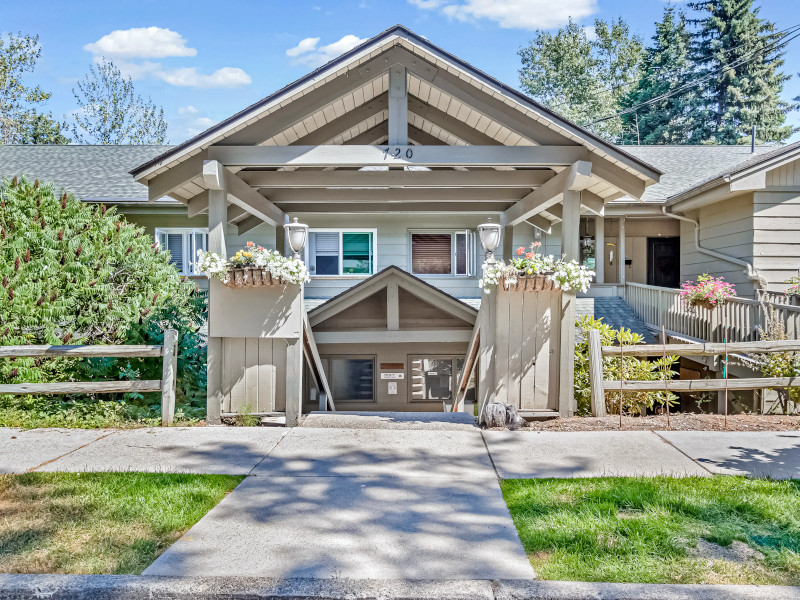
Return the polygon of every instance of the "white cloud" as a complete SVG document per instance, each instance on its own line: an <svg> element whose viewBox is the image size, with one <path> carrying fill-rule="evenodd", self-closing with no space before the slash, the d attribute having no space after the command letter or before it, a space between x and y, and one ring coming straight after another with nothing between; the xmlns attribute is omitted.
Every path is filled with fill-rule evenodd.
<svg viewBox="0 0 800 600"><path fill-rule="evenodd" d="M96 55L101 55L113 58L153 58L176 57L191 57L197 54L196 49L187 47L185 39L178 33L169 29L152 26L144 28L133 28L125 30L116 30L102 37L94 43L86 44L83 49Z"/></svg>
<svg viewBox="0 0 800 600"><path fill-rule="evenodd" d="M178 114L182 116L189 115L198 114L199 110L192 105L188 105L184 107L179 107Z"/></svg>
<svg viewBox="0 0 800 600"><path fill-rule="evenodd" d="M597 35L595 26L584 26L583 30L586 36L589 41L593 41L597 39Z"/></svg>
<svg viewBox="0 0 800 600"><path fill-rule="evenodd" d="M320 39L319 37L310 37L302 40L294 47L286 50L285 55L291 57L296 57L307 52L315 50L316 46Z"/></svg>
<svg viewBox="0 0 800 600"><path fill-rule="evenodd" d="M329 44L317 47L320 37L312 37L306 38L300 41L297 46L290 48L286 50L286 55L294 59L293 64L301 64L309 66L318 66L331 60L350 50L364 41L367 38L360 38L351 34L347 34L337 41Z"/></svg>
<svg viewBox="0 0 800 600"><path fill-rule="evenodd" d="M597 12L597 0L562 0L555 2L551 0L459 0L455 1L441 0L408 0L409 3L423 10L438 10L450 18L462 21L479 21L483 19L493 21L503 28L532 29L550 29L567 23L570 17L578 21Z"/></svg>
<svg viewBox="0 0 800 600"><path fill-rule="evenodd" d="M226 88L252 84L252 79L243 69L231 67L224 67L208 75L202 74L194 66L169 70L161 70L154 74L164 81L172 85L184 87L219 88Z"/></svg>

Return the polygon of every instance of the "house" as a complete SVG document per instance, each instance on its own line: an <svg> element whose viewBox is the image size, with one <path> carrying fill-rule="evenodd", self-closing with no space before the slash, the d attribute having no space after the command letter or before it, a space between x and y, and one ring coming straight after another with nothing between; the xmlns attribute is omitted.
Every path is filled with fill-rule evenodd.
<svg viewBox="0 0 800 600"><path fill-rule="evenodd" d="M790 212L800 196L800 147L621 147L610 144L403 27L395 26L184 143L170 147L0 146L0 172L54 180L87 201L112 203L169 249L177 267L205 288L209 282L193 268L198 248L231 255L248 241L287 251L283 225L294 217L310 226L303 257L312 275L302 297L318 360L339 410L439 410L453 399L473 341L483 295L479 287L483 254L475 229L489 218L504 226L498 256L509 259L515 249L539 241L545 254L565 255L596 269L596 283L585 298L571 304L569 311L607 313L616 325L628 325L637 318L623 300L630 285L669 287L705 271L725 274L749 295L759 282L779 291L794 261L763 233L779 219L785 228L778 244L787 244L800 225ZM239 410L251 388L269 385L269 394L256 396L255 412L266 414L285 411L288 381L276 374L285 371L298 382L274 343L216 340L212 332L208 348L222 366L208 394L211 419ZM273 374L250 384L248 368L269 354ZM531 411L568 414L574 409L569 398ZM305 409L314 408L306 369ZM481 395L472 383L468 399Z"/></svg>

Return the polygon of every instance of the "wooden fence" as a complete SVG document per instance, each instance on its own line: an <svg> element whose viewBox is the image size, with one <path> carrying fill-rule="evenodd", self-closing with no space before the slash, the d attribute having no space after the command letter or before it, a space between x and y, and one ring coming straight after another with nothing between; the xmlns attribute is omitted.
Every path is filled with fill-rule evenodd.
<svg viewBox="0 0 800 600"><path fill-rule="evenodd" d="M763 306L769 306L783 325L788 339L797 339L800 335L800 306L791 305L792 298L780 293L768 292L764 304L757 300L734 297L713 310L697 307L692 310L684 305L680 297L680 290L627 282L625 288L625 300L646 324L658 330L663 326L671 336L681 336L699 341L722 342L745 342L758 340L757 327L766 325L767 314Z"/></svg>
<svg viewBox="0 0 800 600"><path fill-rule="evenodd" d="M596 330L589 330L588 335L591 400L592 415L605 416L605 392L670 392L748 390L768 388L800 387L800 377L774 377L726 379L664 380L649 381L631 380L604 380L603 371L603 357L625 357L700 356L711 356L737 354L756 354L776 352L793 352L800 351L800 340L762 341L730 343L645 344L626 346L601 346L600 332Z"/></svg>
<svg viewBox="0 0 800 600"><path fill-rule="evenodd" d="M131 392L161 392L161 420L163 426L171 424L174 420L178 334L176 330L169 329L164 332L164 345L42 345L0 346L0 358L39 357L114 358L133 358L162 357L162 378L158 380L128 380L93 382L68 382L0 384L0 394L22 395L39 394L85 394Z"/></svg>

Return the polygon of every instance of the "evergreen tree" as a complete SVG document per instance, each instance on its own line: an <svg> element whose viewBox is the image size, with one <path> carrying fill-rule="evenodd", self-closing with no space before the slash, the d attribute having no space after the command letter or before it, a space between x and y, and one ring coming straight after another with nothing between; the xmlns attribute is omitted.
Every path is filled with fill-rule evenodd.
<svg viewBox="0 0 800 600"><path fill-rule="evenodd" d="M795 106L780 99L784 82L790 78L779 70L783 63L785 45L777 41L774 24L758 17L759 8L754 7L754 0L705 0L689 4L692 9L702 12L702 18L692 21L700 27L694 35L692 46L693 59L698 67L697 77L711 76L710 80L703 84L703 103L697 112L698 120L691 141L724 144L744 143L749 141L752 126L756 126L758 139L765 142L782 141L790 136L794 130L785 121L786 115Z"/></svg>
<svg viewBox="0 0 800 600"><path fill-rule="evenodd" d="M622 102L622 108L637 106L647 102L651 102L622 117L627 131L632 132L633 143L648 144L687 144L690 137L694 112L697 108L697 90L688 89L666 98L653 100L676 90L691 81L694 70L690 55L691 34L688 30L684 14L670 6L665 9L662 20L656 24L656 32L652 39L652 46L647 48L640 78L635 87Z"/></svg>
<svg viewBox="0 0 800 600"><path fill-rule="evenodd" d="M76 142L83 144L162 144L166 142L167 125L165 121L163 108L156 106L149 97L147 100L136 94L130 77L126 79L113 62L104 59L100 64L90 67L90 73L72 89L80 110L75 113L71 130Z"/></svg>
<svg viewBox="0 0 800 600"><path fill-rule="evenodd" d="M590 37L585 29L572 20L553 34L546 31L537 31L529 45L519 50L522 66L519 72L521 87L538 101L556 112L581 125L588 126L597 133L613 141L619 141L622 131L622 122L617 118L590 125L593 121L617 112L621 100L637 81L642 54L641 40L631 33L628 25L621 18L610 23L597 19L594 26L595 36Z"/></svg>

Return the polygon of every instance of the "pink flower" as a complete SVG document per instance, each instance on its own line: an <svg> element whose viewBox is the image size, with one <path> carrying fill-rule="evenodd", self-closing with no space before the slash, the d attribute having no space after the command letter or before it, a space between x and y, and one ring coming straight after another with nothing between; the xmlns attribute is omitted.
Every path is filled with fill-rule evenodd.
<svg viewBox="0 0 800 600"><path fill-rule="evenodd" d="M524 247L519 247L516 251L517 255L522 255L525 251Z"/></svg>
<svg viewBox="0 0 800 600"><path fill-rule="evenodd" d="M255 245L254 242L250 241L248 241L247 243L246 241L246 246L250 248L251 248Z"/></svg>
<svg viewBox="0 0 800 600"><path fill-rule="evenodd" d="M532 259L534 257L534 253L532 252L528 252L525 256L526 259Z"/></svg>
<svg viewBox="0 0 800 600"><path fill-rule="evenodd" d="M532 245L534 248L538 248L542 246L541 242L537 241L532 244Z"/></svg>

